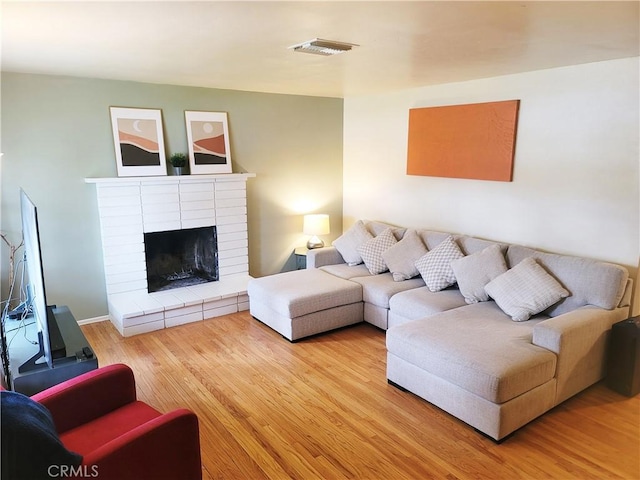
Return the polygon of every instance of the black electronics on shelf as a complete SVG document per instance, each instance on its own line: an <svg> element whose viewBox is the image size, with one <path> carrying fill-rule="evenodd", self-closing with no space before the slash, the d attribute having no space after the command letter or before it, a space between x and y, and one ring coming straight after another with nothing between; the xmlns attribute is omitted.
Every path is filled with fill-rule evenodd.
<svg viewBox="0 0 640 480"><path fill-rule="evenodd" d="M32 395L52 386L94 369L98 368L98 360L76 320L66 305L50 309L56 320L61 338L65 345L67 352L65 356L57 356L53 359L51 367L46 361L42 361L41 345L29 341L40 336L35 322L29 316L20 328L24 330L14 337L8 348L9 374L6 380L7 386L13 390L26 395ZM21 322L9 320L6 325L18 324Z"/></svg>

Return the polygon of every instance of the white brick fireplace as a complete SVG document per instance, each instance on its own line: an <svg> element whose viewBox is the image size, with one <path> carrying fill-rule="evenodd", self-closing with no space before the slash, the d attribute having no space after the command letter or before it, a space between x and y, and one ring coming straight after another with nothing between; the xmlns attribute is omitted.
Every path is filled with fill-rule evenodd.
<svg viewBox="0 0 640 480"><path fill-rule="evenodd" d="M96 185L100 220L106 285L110 319L124 337L214 317L249 309L246 288L249 279L246 183L255 174L224 174L220 175L195 175L155 177L88 178L84 181ZM144 238L145 233L216 226L219 280L197 285L148 293Z"/></svg>

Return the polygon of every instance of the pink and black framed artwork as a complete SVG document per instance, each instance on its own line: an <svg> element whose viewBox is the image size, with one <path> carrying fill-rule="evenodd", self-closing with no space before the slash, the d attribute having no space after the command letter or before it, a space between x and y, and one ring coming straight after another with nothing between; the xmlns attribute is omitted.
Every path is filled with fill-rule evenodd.
<svg viewBox="0 0 640 480"><path fill-rule="evenodd" d="M166 175L166 160L162 126L162 119L161 110L153 109L110 107L112 127L118 176L157 176Z"/></svg>

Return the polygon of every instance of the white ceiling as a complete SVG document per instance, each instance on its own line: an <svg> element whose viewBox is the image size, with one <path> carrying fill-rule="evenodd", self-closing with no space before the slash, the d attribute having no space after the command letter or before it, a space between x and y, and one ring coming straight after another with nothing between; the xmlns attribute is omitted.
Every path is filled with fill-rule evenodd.
<svg viewBox="0 0 640 480"><path fill-rule="evenodd" d="M80 2L1 1L2 28L2 71L65 75L266 92L338 97L383 92L640 55L640 2L548 2L374 1L336 2L314 1L273 2L264 1ZM332 57L296 53L286 47L318 37L361 45L351 52Z"/></svg>

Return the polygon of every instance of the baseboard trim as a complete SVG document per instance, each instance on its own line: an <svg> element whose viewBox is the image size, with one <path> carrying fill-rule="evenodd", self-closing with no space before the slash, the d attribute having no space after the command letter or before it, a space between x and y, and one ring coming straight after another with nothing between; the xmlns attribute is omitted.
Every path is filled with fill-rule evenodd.
<svg viewBox="0 0 640 480"><path fill-rule="evenodd" d="M109 316L108 315L104 315L104 316L95 317L77 321L78 325L86 325L94 323L97 323L110 320Z"/></svg>

